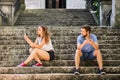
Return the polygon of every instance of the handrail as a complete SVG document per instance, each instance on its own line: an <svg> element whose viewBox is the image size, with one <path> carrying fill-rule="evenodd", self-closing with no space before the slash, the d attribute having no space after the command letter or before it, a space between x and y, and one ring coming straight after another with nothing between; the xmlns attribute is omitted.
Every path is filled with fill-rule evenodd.
<svg viewBox="0 0 120 80"><path fill-rule="evenodd" d="M0 8L0 14L2 17L7 18L7 16Z"/></svg>

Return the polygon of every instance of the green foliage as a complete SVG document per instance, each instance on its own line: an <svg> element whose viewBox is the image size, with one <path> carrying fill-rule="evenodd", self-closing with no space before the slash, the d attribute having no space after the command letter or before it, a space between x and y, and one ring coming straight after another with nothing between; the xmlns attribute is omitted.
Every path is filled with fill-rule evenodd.
<svg viewBox="0 0 120 80"><path fill-rule="evenodd" d="M99 12L100 2L98 0L94 0L93 4L91 5L93 6L95 11L98 11L94 14L96 14L97 18L99 18Z"/></svg>

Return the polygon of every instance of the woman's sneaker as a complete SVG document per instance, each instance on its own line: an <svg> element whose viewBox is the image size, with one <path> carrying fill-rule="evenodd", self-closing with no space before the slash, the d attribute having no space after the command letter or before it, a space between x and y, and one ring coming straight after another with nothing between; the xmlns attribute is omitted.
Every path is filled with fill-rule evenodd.
<svg viewBox="0 0 120 80"><path fill-rule="evenodd" d="M102 69L98 71L99 74L104 75L106 74L106 71L105 73Z"/></svg>
<svg viewBox="0 0 120 80"><path fill-rule="evenodd" d="M20 63L22 64L17 65L17 67L24 67L28 66L24 63Z"/></svg>
<svg viewBox="0 0 120 80"><path fill-rule="evenodd" d="M37 63L36 64L31 67L43 67L43 64Z"/></svg>
<svg viewBox="0 0 120 80"><path fill-rule="evenodd" d="M79 69L75 69L74 73L75 75L79 75L80 74Z"/></svg>

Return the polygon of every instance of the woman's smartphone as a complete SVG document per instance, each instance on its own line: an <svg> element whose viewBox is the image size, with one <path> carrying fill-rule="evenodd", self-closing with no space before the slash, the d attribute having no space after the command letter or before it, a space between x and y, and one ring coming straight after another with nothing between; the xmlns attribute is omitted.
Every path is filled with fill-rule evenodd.
<svg viewBox="0 0 120 80"><path fill-rule="evenodd" d="M26 32L24 35L28 35Z"/></svg>

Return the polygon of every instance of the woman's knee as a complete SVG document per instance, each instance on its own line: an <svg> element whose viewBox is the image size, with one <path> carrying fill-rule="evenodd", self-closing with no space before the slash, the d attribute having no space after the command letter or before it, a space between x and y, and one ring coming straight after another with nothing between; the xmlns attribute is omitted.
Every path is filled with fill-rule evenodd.
<svg viewBox="0 0 120 80"><path fill-rule="evenodd" d="M30 48L29 51L29 53L31 53L33 49L34 48Z"/></svg>

